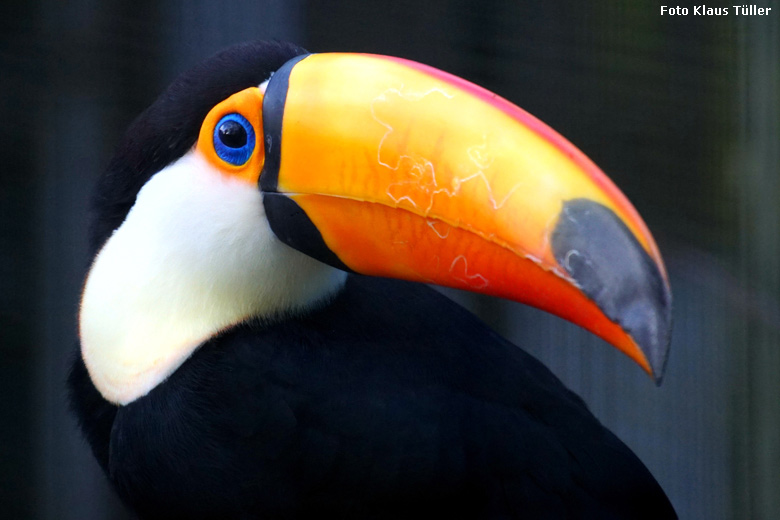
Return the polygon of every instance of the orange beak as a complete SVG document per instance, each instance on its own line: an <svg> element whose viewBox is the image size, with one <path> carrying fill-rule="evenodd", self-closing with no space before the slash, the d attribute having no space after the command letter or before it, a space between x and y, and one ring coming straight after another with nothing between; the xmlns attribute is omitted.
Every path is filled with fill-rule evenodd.
<svg viewBox="0 0 780 520"><path fill-rule="evenodd" d="M263 102L265 161L259 182L269 222L276 235L287 244L326 263L361 274L398 278L470 290L522 302L556 314L598 335L624 352L660 382L666 360L671 328L671 295L666 272L655 242L636 211L618 189L584 154L546 125L514 105L470 83L430 67L401 59L359 54L319 54L296 58L276 72L267 86Z"/></svg>

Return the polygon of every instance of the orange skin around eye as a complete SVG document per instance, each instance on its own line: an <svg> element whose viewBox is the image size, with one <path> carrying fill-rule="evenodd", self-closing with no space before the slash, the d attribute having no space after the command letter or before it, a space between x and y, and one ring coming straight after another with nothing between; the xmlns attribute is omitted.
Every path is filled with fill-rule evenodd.
<svg viewBox="0 0 780 520"><path fill-rule="evenodd" d="M258 87L250 87L231 96L217 105L208 113L201 127L196 148L210 163L226 175L256 185L264 163L264 150L262 116L262 110L263 94ZM215 150L213 140L215 126L225 116L232 113L238 113L248 120L255 130L255 147L249 159L242 165L237 166L225 161L218 156Z"/></svg>

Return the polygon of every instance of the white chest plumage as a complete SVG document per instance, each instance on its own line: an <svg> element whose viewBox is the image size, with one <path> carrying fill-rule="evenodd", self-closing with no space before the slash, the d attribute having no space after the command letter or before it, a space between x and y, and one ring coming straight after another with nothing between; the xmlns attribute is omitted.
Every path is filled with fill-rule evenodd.
<svg viewBox="0 0 780 520"><path fill-rule="evenodd" d="M140 192L125 221L108 240L95 259L86 281L80 309L80 334L82 355L93 382L102 395L113 403L126 404L146 394L176 370L202 342L222 330L252 317L271 317L299 311L331 296L343 286L345 274L284 245L274 235L265 218L261 193L255 186L223 175L194 150L153 176Z"/></svg>

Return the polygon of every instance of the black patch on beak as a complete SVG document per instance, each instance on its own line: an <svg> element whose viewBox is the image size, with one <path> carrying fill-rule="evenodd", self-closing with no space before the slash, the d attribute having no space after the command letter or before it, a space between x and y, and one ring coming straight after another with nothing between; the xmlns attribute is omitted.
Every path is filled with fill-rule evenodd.
<svg viewBox="0 0 780 520"><path fill-rule="evenodd" d="M283 194L275 193L263 193L263 201L267 219L275 235L283 242L289 246L317 260L347 272L354 272L343 263L333 251L328 248L320 232L312 222L302 208L294 201Z"/></svg>
<svg viewBox="0 0 780 520"><path fill-rule="evenodd" d="M263 168L258 182L261 190L265 192L276 192L277 188L281 157L281 143L284 109L289 86L289 77L294 66L311 54L302 54L288 61L271 76L264 94L262 108L265 155Z"/></svg>
<svg viewBox="0 0 780 520"><path fill-rule="evenodd" d="M596 303L606 316L621 326L634 340L648 359L656 382L660 384L666 362L671 333L671 293L657 266L632 233L612 210L596 202L585 199L574 199L564 203L558 222L552 236L552 249L558 263L577 283L585 294Z"/></svg>

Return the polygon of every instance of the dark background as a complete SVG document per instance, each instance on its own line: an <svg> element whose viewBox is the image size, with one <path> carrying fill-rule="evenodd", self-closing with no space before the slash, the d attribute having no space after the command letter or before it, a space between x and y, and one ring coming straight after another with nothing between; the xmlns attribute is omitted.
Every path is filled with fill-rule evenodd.
<svg viewBox="0 0 780 520"><path fill-rule="evenodd" d="M726 16L660 16L661 1L616 0L531 2L486 0L317 1L313 0L210 2L203 0L150 1L41 0L0 3L0 509L3 518L90 519L128 517L111 493L66 410L63 383L75 338L78 296L85 267L85 217L89 190L127 124L181 71L227 44L257 38L294 40L313 51L363 51L401 56L424 62L476 82L520 105L562 133L600 165L632 200L656 236L670 272L675 299L672 352L664 385L658 388L624 356L571 325L518 304L454 294L505 335L540 358L587 401L596 415L638 453L666 490L682 518L775 518L780 510L780 30L780 6L775 0L757 4L774 10L762 17Z"/></svg>

